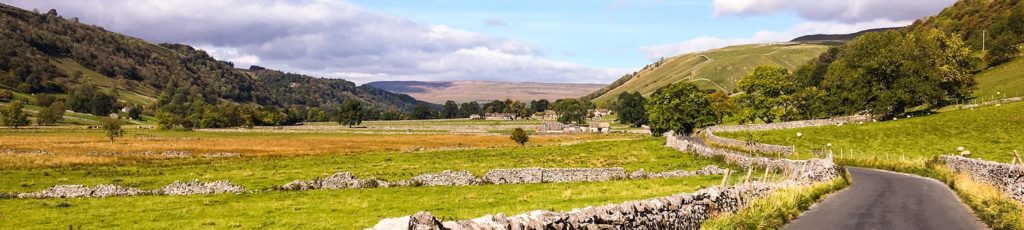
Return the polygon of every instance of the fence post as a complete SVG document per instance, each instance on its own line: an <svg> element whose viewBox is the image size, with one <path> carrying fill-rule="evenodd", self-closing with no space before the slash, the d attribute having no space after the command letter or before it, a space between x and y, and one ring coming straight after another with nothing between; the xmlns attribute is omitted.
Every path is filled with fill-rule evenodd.
<svg viewBox="0 0 1024 230"><path fill-rule="evenodd" d="M731 173L731 169L726 169L726 171L720 185L721 187L725 187L726 184Z"/></svg>

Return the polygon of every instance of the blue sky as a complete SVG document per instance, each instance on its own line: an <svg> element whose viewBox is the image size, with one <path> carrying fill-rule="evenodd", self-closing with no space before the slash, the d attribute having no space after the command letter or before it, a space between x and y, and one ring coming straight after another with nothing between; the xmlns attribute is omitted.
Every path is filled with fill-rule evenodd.
<svg viewBox="0 0 1024 230"><path fill-rule="evenodd" d="M850 33L865 29L906 25L919 18L935 14L956 0L686 0L682 1L650 0L585 1L579 0L502 0L498 1L444 0L403 1L391 0L113 0L1 0L5 3L27 9L56 9L63 17L77 17L83 22L157 43L183 43L205 50L216 58L234 62L238 68L255 65L321 77L342 78L361 83L390 80L448 81L469 80L593 83L608 83L659 58L739 44L783 42L801 35L821 33Z"/></svg>
<svg viewBox="0 0 1024 230"><path fill-rule="evenodd" d="M650 63L650 59L637 48L655 44L664 44L701 36L736 37L751 37L754 32L762 30L782 30L802 21L788 12L767 16L715 16L712 2L695 0L667 2L639 1L538 1L534 0L508 1L436 0L432 1L383 1L359 0L354 2L370 10L402 16L421 23L442 24L455 28L524 41L537 44L544 50L543 57L593 66L634 69Z"/></svg>

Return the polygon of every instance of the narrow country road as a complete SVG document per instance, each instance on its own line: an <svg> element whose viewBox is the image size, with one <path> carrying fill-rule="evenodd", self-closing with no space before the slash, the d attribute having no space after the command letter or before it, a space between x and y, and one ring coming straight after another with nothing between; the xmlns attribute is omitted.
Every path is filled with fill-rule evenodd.
<svg viewBox="0 0 1024 230"><path fill-rule="evenodd" d="M980 222L968 208L962 204L952 190L937 180L911 175L878 170L847 167L852 177L853 182L851 186L830 196L822 202L813 206L784 228L789 230L820 229L941 229L945 230L968 229L987 229L986 225Z"/></svg>

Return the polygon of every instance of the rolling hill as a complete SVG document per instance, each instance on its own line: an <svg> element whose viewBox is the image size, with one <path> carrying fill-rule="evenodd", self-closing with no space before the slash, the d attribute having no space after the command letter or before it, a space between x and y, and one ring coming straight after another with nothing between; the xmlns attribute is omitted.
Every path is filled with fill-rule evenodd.
<svg viewBox="0 0 1024 230"><path fill-rule="evenodd" d="M664 86L681 81L687 81L692 82L705 89L714 89L732 91L735 86L735 82L760 65L777 65L793 70L827 50L830 46L817 44L783 43L785 44L760 44L733 46L701 52L680 55L657 62L638 71L627 75L608 86L590 94L583 98L590 99L599 105L609 102L624 92L638 91L645 96Z"/></svg>
<svg viewBox="0 0 1024 230"><path fill-rule="evenodd" d="M463 102L487 100L499 100L510 99L524 101L544 99L551 100L580 97L605 86L600 84L541 83L527 82L464 81L438 82L406 81L381 81L365 84L395 93L410 95L418 99L433 103L441 104L448 100L453 100L457 102Z"/></svg>
<svg viewBox="0 0 1024 230"><path fill-rule="evenodd" d="M108 31L103 28L79 22L77 18L65 19L54 10L44 13L38 13L0 4L0 88L28 95L47 93L62 99L84 85L96 86L100 92L115 95L122 104L145 106L153 104L161 94L182 93L191 100L213 104L222 103L254 104L279 107L304 106L312 107L354 99L366 102L370 107L394 110L409 110L420 102L407 95L396 94L368 86L360 86L342 79L319 78L264 69L256 71L236 69L232 63L216 60L205 52L186 45L174 44L155 44L136 38Z"/></svg>
<svg viewBox="0 0 1024 230"><path fill-rule="evenodd" d="M873 32L878 32L890 30L900 29L903 27L894 27L892 28L883 28L871 29L848 34L822 34L806 35L795 38L790 42L845 42L851 40L860 36L866 33Z"/></svg>

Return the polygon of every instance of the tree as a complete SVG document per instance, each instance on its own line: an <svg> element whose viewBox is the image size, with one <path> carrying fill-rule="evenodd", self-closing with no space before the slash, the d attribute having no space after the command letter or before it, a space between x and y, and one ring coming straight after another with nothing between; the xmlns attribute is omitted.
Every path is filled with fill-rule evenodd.
<svg viewBox="0 0 1024 230"><path fill-rule="evenodd" d="M526 106L526 104L520 101L516 100L517 101L511 101L513 102L507 104L506 113L511 113L516 114L516 117L520 119L529 117L530 113L529 114L529 110Z"/></svg>
<svg viewBox="0 0 1024 230"><path fill-rule="evenodd" d="M736 109L734 103L730 100L729 96L726 92L717 90L713 93L708 95L708 98L711 104L710 108L715 115L717 123L720 124L724 122L724 118L733 114Z"/></svg>
<svg viewBox="0 0 1024 230"><path fill-rule="evenodd" d="M127 117L128 119L137 120L141 120L141 109L136 106L132 106L131 108L130 106L127 112Z"/></svg>
<svg viewBox="0 0 1024 230"><path fill-rule="evenodd" d="M516 128L513 131L511 135L511 139L515 141L517 143L521 145L525 145L526 142L528 142L529 137L527 133L521 128Z"/></svg>
<svg viewBox="0 0 1024 230"><path fill-rule="evenodd" d="M459 116L462 117L468 117L475 114L478 115L482 116L480 107L479 103L475 102L472 102L462 103L459 108Z"/></svg>
<svg viewBox="0 0 1024 230"><path fill-rule="evenodd" d="M57 102L50 105L50 106L39 111L36 116L36 121L38 125L44 126L49 125L53 125L63 120L63 116L65 109L62 102Z"/></svg>
<svg viewBox="0 0 1024 230"><path fill-rule="evenodd" d="M7 109L3 111L2 122L4 126L11 126L16 129L20 126L24 126L29 124L28 115L23 109L24 107L21 101L15 101L10 103L9 102Z"/></svg>
<svg viewBox="0 0 1024 230"><path fill-rule="evenodd" d="M646 100L639 92L627 92L619 95L615 104L614 110L618 115L618 121L622 124L629 124L635 127L639 127L646 124L648 119L646 111L644 107Z"/></svg>
<svg viewBox="0 0 1024 230"><path fill-rule="evenodd" d="M459 105L455 102L451 100L447 100L443 106L442 112L443 118L449 119L458 117L459 115Z"/></svg>
<svg viewBox="0 0 1024 230"><path fill-rule="evenodd" d="M561 100L557 101L552 108L559 115L558 120L559 122L567 124L586 124L586 121L588 114L589 105L586 103L576 99L568 98Z"/></svg>
<svg viewBox="0 0 1024 230"><path fill-rule="evenodd" d="M673 131L678 134L691 135L696 128L704 127L708 125L714 124L716 118L712 110L709 109L711 105L706 92L700 89L694 84L687 82L679 82L657 90L649 99L646 108L648 113L651 130L654 135L660 135L665 132L669 131Z"/></svg>
<svg viewBox="0 0 1024 230"><path fill-rule="evenodd" d="M953 101L969 97L975 82L970 70L974 59L962 40L958 36L941 33L935 29L906 34L896 31L868 33L848 43L835 62L830 67L821 86L828 96L830 110L851 113L866 111L883 118L889 118L903 113L909 108L922 106L926 109L932 109Z"/></svg>
<svg viewBox="0 0 1024 230"><path fill-rule="evenodd" d="M9 90L0 90L0 102L8 102L14 99L14 93Z"/></svg>
<svg viewBox="0 0 1024 230"><path fill-rule="evenodd" d="M67 98L67 106L72 110L77 112L88 113L100 116L105 116L115 111L117 103L114 97L99 92L96 86L88 84L81 86L72 94Z"/></svg>
<svg viewBox="0 0 1024 230"><path fill-rule="evenodd" d="M766 123L771 123L784 117L786 111L790 101L791 94L795 92L797 88L795 84L788 75L788 71L782 67L774 66L758 66L752 73L746 76L737 83L737 87L744 93L736 96L736 100L740 108L740 113L745 121L754 123L755 119L760 119Z"/></svg>
<svg viewBox="0 0 1024 230"><path fill-rule="evenodd" d="M433 111L430 107L430 106L424 103L416 104L413 108L413 112L412 114L415 119L431 119L433 116Z"/></svg>
<svg viewBox="0 0 1024 230"><path fill-rule="evenodd" d="M106 117L101 120L101 126L104 131L106 136L110 139L111 143L114 143L115 138L123 136L125 131L122 128L123 123L120 119L108 117Z"/></svg>
<svg viewBox="0 0 1024 230"><path fill-rule="evenodd" d="M495 100L494 101L487 103L483 105L483 109L485 113L501 113L505 111L506 105L503 101Z"/></svg>
<svg viewBox="0 0 1024 230"><path fill-rule="evenodd" d="M49 94L38 94L35 99L35 105L42 107L48 107L55 102L56 98Z"/></svg>
<svg viewBox="0 0 1024 230"><path fill-rule="evenodd" d="M541 100L531 101L530 104L530 110L534 112L544 112L549 109L550 103L547 99L539 99Z"/></svg>
<svg viewBox="0 0 1024 230"><path fill-rule="evenodd" d="M350 127L355 125L359 125L362 121L363 115L362 103L354 99L350 99L343 102L339 109L338 115L336 119L338 123L342 125L346 125Z"/></svg>

